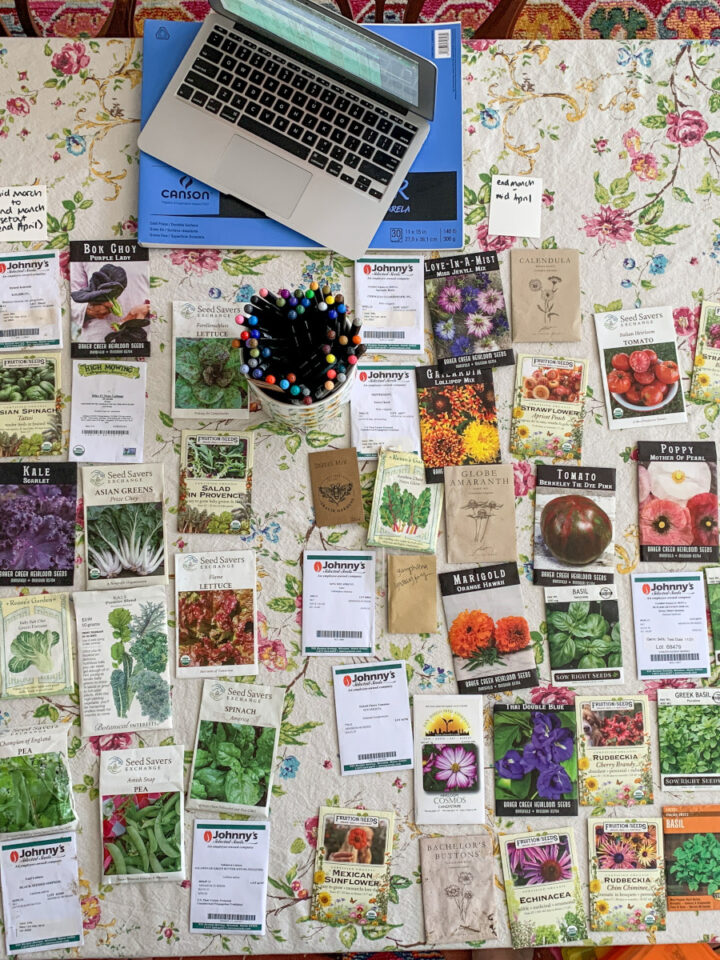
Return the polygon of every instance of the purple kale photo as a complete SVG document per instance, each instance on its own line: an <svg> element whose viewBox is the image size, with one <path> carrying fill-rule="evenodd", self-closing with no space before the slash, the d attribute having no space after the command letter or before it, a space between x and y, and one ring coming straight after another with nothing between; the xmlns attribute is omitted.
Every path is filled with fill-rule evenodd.
<svg viewBox="0 0 720 960"><path fill-rule="evenodd" d="M36 485L2 484L0 488L0 571L34 571L73 572L75 561L76 486L72 484L40 484Z"/></svg>

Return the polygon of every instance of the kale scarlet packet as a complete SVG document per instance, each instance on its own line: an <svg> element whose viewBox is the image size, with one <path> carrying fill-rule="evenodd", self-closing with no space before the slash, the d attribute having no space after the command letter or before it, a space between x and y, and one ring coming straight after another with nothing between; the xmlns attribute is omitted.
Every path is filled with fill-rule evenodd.
<svg viewBox="0 0 720 960"><path fill-rule="evenodd" d="M663 806L663 821L668 911L720 911L720 805Z"/></svg>
<svg viewBox="0 0 720 960"><path fill-rule="evenodd" d="M708 562L719 560L718 539L717 455L715 441L700 441L658 442L638 441L638 499L640 542L640 558L644 561Z"/></svg>
<svg viewBox="0 0 720 960"><path fill-rule="evenodd" d="M616 588L614 584L576 584L571 586L545 587L545 608L552 684L590 683L595 684L622 683L624 678L620 621Z"/></svg>
<svg viewBox="0 0 720 960"><path fill-rule="evenodd" d="M150 356L150 300L149 251L134 240L115 239L111 240L70 241L71 358L133 358Z"/></svg>
<svg viewBox="0 0 720 960"><path fill-rule="evenodd" d="M537 468L534 532L534 583L546 585L567 585L583 583L613 584L614 555L613 536L615 514L616 472L614 468L549 465L539 464Z"/></svg>
<svg viewBox="0 0 720 960"><path fill-rule="evenodd" d="M77 498L77 466L70 463L0 463L0 586L72 586L74 581Z"/></svg>
<svg viewBox="0 0 720 960"><path fill-rule="evenodd" d="M439 575L449 642L455 665L455 675L460 693L491 693L535 686L538 680L532 637L526 617L516 563L477 567Z"/></svg>
<svg viewBox="0 0 720 960"><path fill-rule="evenodd" d="M678 790L717 789L720 785L720 691L713 688L695 689L659 689L657 693L660 769L662 789Z"/></svg>

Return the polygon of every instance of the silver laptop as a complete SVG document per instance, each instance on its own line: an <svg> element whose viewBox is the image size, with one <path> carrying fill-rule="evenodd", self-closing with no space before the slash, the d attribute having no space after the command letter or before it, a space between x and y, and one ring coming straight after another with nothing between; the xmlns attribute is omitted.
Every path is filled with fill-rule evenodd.
<svg viewBox="0 0 720 960"><path fill-rule="evenodd" d="M235 196L317 242L354 260L363 255L426 137L434 112L436 76L435 64L308 0L210 0L213 8L138 138L141 150L222 191Z"/></svg>

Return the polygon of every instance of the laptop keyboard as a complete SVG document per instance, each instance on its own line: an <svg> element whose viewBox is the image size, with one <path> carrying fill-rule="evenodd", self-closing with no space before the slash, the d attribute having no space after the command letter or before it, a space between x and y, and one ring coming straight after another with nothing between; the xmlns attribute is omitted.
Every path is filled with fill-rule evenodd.
<svg viewBox="0 0 720 960"><path fill-rule="evenodd" d="M177 91L177 96L245 131L252 133L312 167L318 168L376 199L381 199L417 131L416 126L299 65L283 58L246 37L215 25Z"/></svg>

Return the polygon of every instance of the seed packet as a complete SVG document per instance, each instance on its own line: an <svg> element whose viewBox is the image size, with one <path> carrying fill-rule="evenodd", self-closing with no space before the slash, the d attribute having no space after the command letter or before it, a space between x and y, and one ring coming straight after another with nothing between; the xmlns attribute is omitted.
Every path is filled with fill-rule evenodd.
<svg viewBox="0 0 720 960"><path fill-rule="evenodd" d="M425 260L425 291L435 343L436 355L442 363L447 358L459 358L482 354L487 362L493 365L505 365L514 363L508 317L503 290L497 253L491 251Z"/></svg>
<svg viewBox="0 0 720 960"><path fill-rule="evenodd" d="M437 628L437 565L435 555L399 555L387 554L387 631L391 634L434 633Z"/></svg>
<svg viewBox="0 0 720 960"><path fill-rule="evenodd" d="M663 821L668 911L720 911L720 805L692 805L688 806L663 806Z"/></svg>
<svg viewBox="0 0 720 960"><path fill-rule="evenodd" d="M607 411L609 429L613 430L631 427L686 422L687 418L681 382L673 317L671 307L645 307L638 309L594 313L595 323Z"/></svg>
<svg viewBox="0 0 720 960"><path fill-rule="evenodd" d="M537 457L551 458L555 461L581 461L587 374L587 361L583 359L568 359L560 357L519 354L517 358L514 403L510 428L510 453L519 460L531 460Z"/></svg>
<svg viewBox="0 0 720 960"><path fill-rule="evenodd" d="M421 862L422 894L426 941L430 943L450 943L497 938L495 910L494 873L488 866L493 860L492 838L487 834L447 837L421 837L419 841Z"/></svg>
<svg viewBox="0 0 720 960"><path fill-rule="evenodd" d="M510 251L513 334L515 341L526 342L564 342L581 340L582 321L580 303L579 251L570 249L543 249L515 248Z"/></svg>
<svg viewBox="0 0 720 960"><path fill-rule="evenodd" d="M552 684L590 683L595 684L622 683L624 678L619 610L615 585L580 584L571 586L545 587L545 608Z"/></svg>
<svg viewBox="0 0 720 960"><path fill-rule="evenodd" d="M56 593L13 597L0 599L0 660L2 672L2 697L8 699L72 693L74 680L70 615L70 595Z"/></svg>
<svg viewBox="0 0 720 960"><path fill-rule="evenodd" d="M547 585L593 584L612 584L614 580L614 535L616 472L614 468L561 466L539 464L537 468L534 530L533 539L534 551L533 566L535 583Z"/></svg>
<svg viewBox="0 0 720 960"><path fill-rule="evenodd" d="M538 946L546 946L583 941L587 936L587 922L574 839L573 830L560 830L553 832L533 832L500 836L499 841L509 918L510 931L513 949Z"/></svg>
<svg viewBox="0 0 720 960"><path fill-rule="evenodd" d="M81 731L83 737L119 732L167 729L172 726L168 657L167 614L164 589L161 585L127 590L79 592L72 594L76 617L80 680Z"/></svg>
<svg viewBox="0 0 720 960"><path fill-rule="evenodd" d="M143 461L147 366L145 362L125 362L109 361L85 362L74 360L73 365L69 460L114 463L139 463Z"/></svg>
<svg viewBox="0 0 720 960"><path fill-rule="evenodd" d="M426 482L423 461L413 454L384 450L379 455L367 540L368 546L407 550L419 553L435 553L442 506L442 487Z"/></svg>
<svg viewBox="0 0 720 960"><path fill-rule="evenodd" d="M309 453L308 460L316 525L327 526L364 522L364 514L361 485L356 450L352 448L338 449Z"/></svg>
<svg viewBox="0 0 720 960"><path fill-rule="evenodd" d="M240 371L244 361L238 326L235 320L239 305L210 300L197 303L173 301L173 417L177 419L219 418L228 419L247 419L249 415L249 393L246 375Z"/></svg>
<svg viewBox="0 0 720 960"><path fill-rule="evenodd" d="M147 585L154 583L167 583L168 577L164 514L164 476L162 463L122 466L82 467L87 589L113 589Z"/></svg>
<svg viewBox="0 0 720 960"><path fill-rule="evenodd" d="M350 427L352 444L356 448L358 460L377 459L380 448L386 448L420 454L420 435L414 366L374 365L359 369L352 388Z"/></svg>
<svg viewBox="0 0 720 960"><path fill-rule="evenodd" d="M310 919L336 924L361 924L364 931L387 924L390 887L390 861L393 842L394 814L390 812L333 807L320 807L315 867Z"/></svg>
<svg viewBox="0 0 720 960"><path fill-rule="evenodd" d="M59 828L74 829L77 823L67 751L67 728L48 725L14 727L0 735L0 836L4 838L41 835L53 832Z"/></svg>
<svg viewBox="0 0 720 960"><path fill-rule="evenodd" d="M717 567L705 567L704 572L706 581L711 630L712 634L712 644L713 662L720 665L720 566Z"/></svg>
<svg viewBox="0 0 720 960"><path fill-rule="evenodd" d="M648 702L647 696L634 694L629 696L575 696L578 730L578 764L579 798L581 806L628 806L653 804L653 793Z"/></svg>
<svg viewBox="0 0 720 960"><path fill-rule="evenodd" d="M538 679L532 637L526 617L517 567L514 563L474 568L440 574L439 578L450 647L453 654L455 675L460 693L491 693L535 686Z"/></svg>
<svg viewBox="0 0 720 960"><path fill-rule="evenodd" d="M711 402L720 403L720 303L705 301L702 306L699 323L699 332L695 354L691 386L689 395L691 400L702 403Z"/></svg>
<svg viewBox="0 0 720 960"><path fill-rule="evenodd" d="M662 825L662 819L630 820L590 818L588 822L589 854L590 928L595 931L628 931L636 933L666 929L667 908Z"/></svg>
<svg viewBox="0 0 720 960"><path fill-rule="evenodd" d="M661 785L663 789L691 790L720 787L720 692L712 688L696 689L658 689L657 694Z"/></svg>
<svg viewBox="0 0 720 960"><path fill-rule="evenodd" d="M30 463L0 463L0 586L72 586L74 580L77 501L77 468L75 464L34 462Z"/></svg>
<svg viewBox="0 0 720 960"><path fill-rule="evenodd" d="M277 748L284 698L284 688L215 680L205 680L197 730L188 794L188 808L204 811L224 811L268 818L272 787L273 770Z"/></svg>
<svg viewBox="0 0 720 960"><path fill-rule="evenodd" d="M416 368L422 454L428 483L442 483L444 467L478 463L497 463L500 459L500 445L492 370L474 363L444 370L438 366Z"/></svg>
<svg viewBox="0 0 720 960"><path fill-rule="evenodd" d="M195 432L182 430L179 501L177 519L178 533L209 533L248 536L251 530L251 500L253 457L253 434L210 431Z"/></svg>
<svg viewBox="0 0 720 960"><path fill-rule="evenodd" d="M719 560L718 541L717 454L715 441L649 442L638 440L638 495L640 558L644 561L676 561L705 562Z"/></svg>
<svg viewBox="0 0 720 960"><path fill-rule="evenodd" d="M483 754L483 722L482 697L455 695L414 696L413 708L415 791L415 822L428 825L476 824L485 822Z"/></svg>
<svg viewBox="0 0 720 960"><path fill-rule="evenodd" d="M577 788L576 715L573 707L548 705L495 703L493 710L493 729L495 812L497 817L538 816L576 816L578 811Z"/></svg>
<svg viewBox="0 0 720 960"><path fill-rule="evenodd" d="M373 656L375 647L375 551L359 551L343 551L303 552L303 588L302 655L338 655Z"/></svg>
<svg viewBox="0 0 720 960"><path fill-rule="evenodd" d="M401 259L361 258L355 262L354 276L355 294L355 311L358 322L362 323L363 341L383 353L411 353L418 354L424 352L424 322L423 257L408 257Z"/></svg>
<svg viewBox="0 0 720 960"><path fill-rule="evenodd" d="M62 451L62 437L60 357L52 354L29 354L20 356L0 356L0 458L35 456L59 456Z"/></svg>
<svg viewBox="0 0 720 960"><path fill-rule="evenodd" d="M49 349L62 347L62 318L60 302L60 273L58 252L53 250L0 255L0 348L3 352L31 348Z"/></svg>
<svg viewBox="0 0 720 960"><path fill-rule="evenodd" d="M124 239L70 241L70 290L71 354L72 358L150 357L150 295L149 250L140 246L137 241Z"/></svg>
<svg viewBox="0 0 720 960"><path fill-rule="evenodd" d="M496 563L515 560L517 556L514 483L512 464L497 464L485 466L480 465L454 466L445 467L444 472L446 554L448 563Z"/></svg>
<svg viewBox="0 0 720 960"><path fill-rule="evenodd" d="M254 676L258 673L256 613L256 577L255 554L251 551L230 551L226 552L175 555L175 572L177 648L176 675L182 677Z"/></svg>
<svg viewBox="0 0 720 960"><path fill-rule="evenodd" d="M111 884L146 881L178 881L185 879L183 776L183 746L173 745L158 747L103 751L100 756L99 793L102 852L101 882Z"/></svg>

